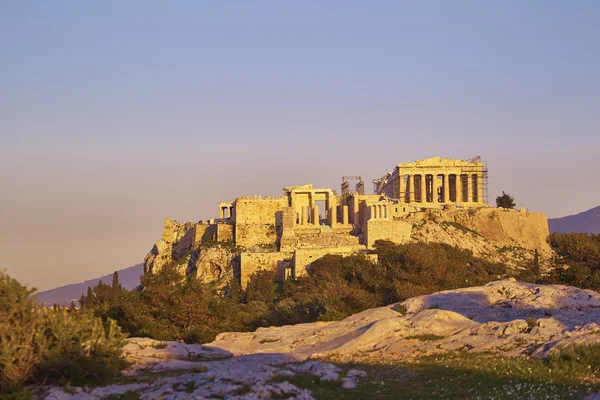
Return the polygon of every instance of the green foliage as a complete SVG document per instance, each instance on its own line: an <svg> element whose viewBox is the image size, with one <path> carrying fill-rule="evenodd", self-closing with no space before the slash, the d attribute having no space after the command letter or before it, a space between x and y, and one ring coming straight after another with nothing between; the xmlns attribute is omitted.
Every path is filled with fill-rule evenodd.
<svg viewBox="0 0 600 400"><path fill-rule="evenodd" d="M444 338L445 337L431 334L421 334L423 335L418 335L408 336L404 338L407 339L416 339L422 341L432 341L439 340Z"/></svg>
<svg viewBox="0 0 600 400"><path fill-rule="evenodd" d="M57 308L47 309L35 304L31 295L34 291L27 288L5 274L0 272L0 392L17 393L25 383L53 382L83 384L92 382L99 383L117 376L125 366L122 351L125 336L115 322L108 319L104 322L87 311L70 310L66 308Z"/></svg>
<svg viewBox="0 0 600 400"><path fill-rule="evenodd" d="M454 228L462 231L467 233L471 233L477 236L481 236L478 232L472 229L468 228L461 224L456 222L450 221L445 221L441 223L441 225L450 226L454 227Z"/></svg>
<svg viewBox="0 0 600 400"><path fill-rule="evenodd" d="M503 191L501 196L496 197L496 203L497 207L502 208L513 209L517 205L516 204L513 197Z"/></svg>
<svg viewBox="0 0 600 400"><path fill-rule="evenodd" d="M557 267L552 270L548 279L553 283L557 283L575 286L587 289L600 290L600 235L589 234L585 233L554 233L549 236L549 243L558 254L560 258L556 261Z"/></svg>

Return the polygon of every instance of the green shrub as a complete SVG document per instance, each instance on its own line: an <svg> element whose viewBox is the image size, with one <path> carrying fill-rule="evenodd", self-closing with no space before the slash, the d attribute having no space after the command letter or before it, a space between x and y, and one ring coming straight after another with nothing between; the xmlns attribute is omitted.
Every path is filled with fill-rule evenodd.
<svg viewBox="0 0 600 400"><path fill-rule="evenodd" d="M119 375L121 370L126 366L122 352L125 336L113 320L104 322L87 311L69 311L57 308L47 309L35 304L31 295L34 291L27 288L5 274L0 272L0 392L16 394L25 383L54 382L78 384L92 382L99 383Z"/></svg>

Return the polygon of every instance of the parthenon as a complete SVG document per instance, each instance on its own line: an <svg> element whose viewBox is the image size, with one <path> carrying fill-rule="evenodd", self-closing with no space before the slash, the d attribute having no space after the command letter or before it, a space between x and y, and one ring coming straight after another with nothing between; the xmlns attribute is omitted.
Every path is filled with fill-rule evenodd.
<svg viewBox="0 0 600 400"><path fill-rule="evenodd" d="M435 157L424 160L420 160L413 163L406 163L398 164L393 172L385 174L381 178L373 180L375 193L397 200L401 203L431 207L450 204L466 206L479 206L485 203L487 192L487 169L479 156L467 161L460 160Z"/></svg>

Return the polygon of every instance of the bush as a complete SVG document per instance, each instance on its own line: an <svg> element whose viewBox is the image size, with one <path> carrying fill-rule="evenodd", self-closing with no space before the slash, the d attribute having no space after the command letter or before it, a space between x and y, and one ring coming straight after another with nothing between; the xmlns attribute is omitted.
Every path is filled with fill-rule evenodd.
<svg viewBox="0 0 600 400"><path fill-rule="evenodd" d="M47 309L37 305L31 296L34 291L25 287L4 273L0 273L0 392L6 393L17 392L25 383L55 382L80 384L92 381L98 383L119 375L121 370L126 366L122 353L125 337L114 321L108 319L105 324L99 319L84 311L68 311L64 309Z"/></svg>
<svg viewBox="0 0 600 400"><path fill-rule="evenodd" d="M549 243L558 254L559 258L556 262L557 266L550 273L549 280L553 283L557 283L575 286L587 289L600 290L600 235L589 234L585 233L554 233L549 236ZM565 263L567 268L562 268Z"/></svg>

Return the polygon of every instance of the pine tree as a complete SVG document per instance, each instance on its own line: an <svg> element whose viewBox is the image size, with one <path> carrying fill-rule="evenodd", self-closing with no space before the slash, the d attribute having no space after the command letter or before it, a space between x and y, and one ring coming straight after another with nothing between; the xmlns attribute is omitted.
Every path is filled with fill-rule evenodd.
<svg viewBox="0 0 600 400"><path fill-rule="evenodd" d="M96 303L96 299L93 291L91 287L89 286L88 285L87 295L83 298L83 302L80 306L88 308L92 308L94 307Z"/></svg>
<svg viewBox="0 0 600 400"><path fill-rule="evenodd" d="M539 257L539 253L536 248L534 255L533 263L532 267L532 271L535 276L538 277L541 275Z"/></svg>
<svg viewBox="0 0 600 400"><path fill-rule="evenodd" d="M513 197L503 191L501 196L496 197L496 204L498 208L502 208L513 209L516 205L516 204Z"/></svg>
<svg viewBox="0 0 600 400"><path fill-rule="evenodd" d="M118 272L116 270L113 275L112 284L112 296L113 300L122 290L122 287L120 283L119 282Z"/></svg>

